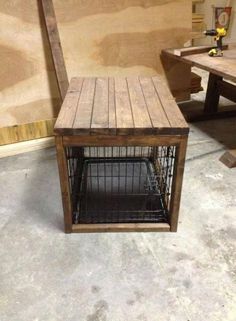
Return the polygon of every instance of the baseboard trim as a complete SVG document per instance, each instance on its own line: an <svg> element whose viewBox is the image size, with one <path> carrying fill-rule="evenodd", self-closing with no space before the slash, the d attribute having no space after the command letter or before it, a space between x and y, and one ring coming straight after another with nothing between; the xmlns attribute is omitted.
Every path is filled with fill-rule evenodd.
<svg viewBox="0 0 236 321"><path fill-rule="evenodd" d="M26 141L12 144L4 145L0 146L0 158L2 158L17 155L23 153L34 151L42 149L51 147L55 145L55 142L54 137L45 137L47 138L43 138Z"/></svg>

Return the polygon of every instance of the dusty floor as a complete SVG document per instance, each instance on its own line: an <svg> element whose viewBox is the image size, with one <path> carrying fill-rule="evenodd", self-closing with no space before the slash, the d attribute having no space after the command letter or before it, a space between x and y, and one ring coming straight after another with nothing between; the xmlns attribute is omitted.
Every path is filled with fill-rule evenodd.
<svg viewBox="0 0 236 321"><path fill-rule="evenodd" d="M179 231L175 234L165 233L87 234L67 235L63 234L63 223L61 202L55 152L53 148L0 160L0 230L0 321L122 321L126 320L149 321L236 321L236 169L228 169L218 161L226 146L235 146L236 119L228 119L195 124L191 126L180 215Z"/></svg>

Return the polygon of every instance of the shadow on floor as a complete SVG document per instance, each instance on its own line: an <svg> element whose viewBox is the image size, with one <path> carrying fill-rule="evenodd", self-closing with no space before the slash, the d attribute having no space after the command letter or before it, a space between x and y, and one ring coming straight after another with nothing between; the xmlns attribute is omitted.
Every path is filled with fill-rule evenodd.
<svg viewBox="0 0 236 321"><path fill-rule="evenodd" d="M220 143L225 146L226 149L236 149L236 116L231 118L225 118L213 120L202 121L191 123L191 127L192 126L199 129ZM186 110L192 110L190 111L196 110L203 109L204 102L194 100L180 104L181 110L185 109ZM230 105L229 107L236 106L234 105Z"/></svg>
<svg viewBox="0 0 236 321"><path fill-rule="evenodd" d="M24 204L25 210L25 215L31 224L36 224L45 226L54 229L63 231L63 219L61 199L59 178L58 174L56 158L56 153L54 148L50 148L38 151L27 154L24 155L26 166L31 169L29 174L24 178L28 180L25 184L24 190L22 194L22 204Z"/></svg>

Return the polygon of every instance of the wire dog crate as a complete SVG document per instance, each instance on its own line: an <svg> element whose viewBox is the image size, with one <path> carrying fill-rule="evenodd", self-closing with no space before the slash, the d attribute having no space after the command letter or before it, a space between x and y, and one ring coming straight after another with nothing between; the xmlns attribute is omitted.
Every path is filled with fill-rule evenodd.
<svg viewBox="0 0 236 321"><path fill-rule="evenodd" d="M71 82L54 129L56 137L56 144L64 213L65 230L67 233L76 232L128 231L177 231L179 209L187 141L189 129L168 89L158 77L146 78L135 78L74 78Z"/></svg>
<svg viewBox="0 0 236 321"><path fill-rule="evenodd" d="M69 183L72 202L73 213L72 224L113 223L137 223L141 222L156 223L158 222L167 223L168 221L172 182L175 162L175 154L176 150L175 146L160 146L158 147L87 147L83 148L73 147L68 147L66 150L69 178Z"/></svg>

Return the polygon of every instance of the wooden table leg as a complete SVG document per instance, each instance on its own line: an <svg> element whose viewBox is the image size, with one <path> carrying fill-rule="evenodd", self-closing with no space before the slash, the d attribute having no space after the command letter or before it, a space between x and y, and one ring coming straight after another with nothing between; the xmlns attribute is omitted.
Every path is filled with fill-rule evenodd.
<svg viewBox="0 0 236 321"><path fill-rule="evenodd" d="M227 106L220 110L218 108L220 96L224 97L235 102L236 102L236 86L227 82L223 80L223 78L212 73L210 73L209 76L208 84L205 102L203 109L196 110L192 110L185 107L185 105L180 106L180 108L188 122L202 121L205 120L218 119L230 117L236 117L236 110L235 106Z"/></svg>
<svg viewBox="0 0 236 321"><path fill-rule="evenodd" d="M223 78L214 74L210 73L209 76L208 84L205 102L204 107L204 113L213 114L211 113L215 113L219 110L218 109L220 94L218 86L218 81L223 79Z"/></svg>

